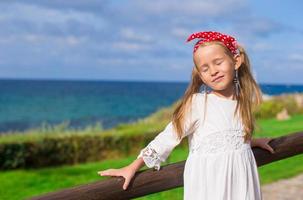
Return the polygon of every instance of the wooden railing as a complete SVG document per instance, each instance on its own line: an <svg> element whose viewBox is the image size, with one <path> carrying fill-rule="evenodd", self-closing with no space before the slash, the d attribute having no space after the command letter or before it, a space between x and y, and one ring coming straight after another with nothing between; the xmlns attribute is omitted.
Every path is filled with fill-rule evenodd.
<svg viewBox="0 0 303 200"><path fill-rule="evenodd" d="M60 199L73 200L124 200L138 197L171 189L174 188L183 186L183 174L185 161L170 164L162 167L161 170L157 171L153 169L149 169L137 172L135 176L125 192L122 188L124 181L124 177L113 177L106 180L99 181L63 190L49 193L42 196L33 197L32 200L56 200ZM258 148L252 148L258 166L260 166L303 153L303 132L299 132L276 138L275 138L268 143L276 151L273 155L269 151Z"/></svg>

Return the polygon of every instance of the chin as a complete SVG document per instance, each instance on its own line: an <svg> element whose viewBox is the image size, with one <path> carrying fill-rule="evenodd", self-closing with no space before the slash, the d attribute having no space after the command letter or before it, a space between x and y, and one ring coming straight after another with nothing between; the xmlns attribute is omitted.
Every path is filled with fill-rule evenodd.
<svg viewBox="0 0 303 200"><path fill-rule="evenodd" d="M230 87L233 83L231 80L231 82L225 81L221 81L223 82L216 83L212 83L211 86L212 89L215 90L219 91L224 90Z"/></svg>
<svg viewBox="0 0 303 200"><path fill-rule="evenodd" d="M224 89L229 88L227 86L229 85L225 85L221 84L223 85L216 85L211 87L213 91L214 90L217 91L226 90Z"/></svg>

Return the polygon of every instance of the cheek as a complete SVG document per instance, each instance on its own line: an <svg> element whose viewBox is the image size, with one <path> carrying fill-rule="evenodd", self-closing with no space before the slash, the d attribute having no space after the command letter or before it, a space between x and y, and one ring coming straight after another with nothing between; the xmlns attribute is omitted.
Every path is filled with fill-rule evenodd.
<svg viewBox="0 0 303 200"><path fill-rule="evenodd" d="M212 77L207 73L203 73L201 74L202 78L201 76L203 82L208 85L212 84L211 83Z"/></svg>
<svg viewBox="0 0 303 200"><path fill-rule="evenodd" d="M221 67L221 72L228 78L233 78L234 70L234 68L230 65L225 65Z"/></svg>
<svg viewBox="0 0 303 200"><path fill-rule="evenodd" d="M232 70L232 65L229 65L231 64L227 62L223 62L225 63L220 66L220 70L225 73L230 73Z"/></svg>

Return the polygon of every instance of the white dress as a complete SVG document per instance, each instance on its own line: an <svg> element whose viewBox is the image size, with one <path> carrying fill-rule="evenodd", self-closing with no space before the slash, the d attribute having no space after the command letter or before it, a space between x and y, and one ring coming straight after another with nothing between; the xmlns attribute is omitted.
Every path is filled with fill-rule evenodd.
<svg viewBox="0 0 303 200"><path fill-rule="evenodd" d="M243 125L239 119L239 115L233 116L237 101L224 98L211 93L194 93L190 113L185 119L185 132L184 137L188 137L189 149L189 154L185 163L184 174L184 200L262 200L258 171L255 159L251 148L250 141L244 144L244 136ZM137 158L142 157L146 165L150 168L154 168L160 171L160 164L165 161L171 152L181 141L177 137L172 126L172 122L170 122L163 131L158 134L145 148L141 150ZM205 108L206 110L205 118L203 124L203 118ZM193 122L198 121L198 123Z"/></svg>

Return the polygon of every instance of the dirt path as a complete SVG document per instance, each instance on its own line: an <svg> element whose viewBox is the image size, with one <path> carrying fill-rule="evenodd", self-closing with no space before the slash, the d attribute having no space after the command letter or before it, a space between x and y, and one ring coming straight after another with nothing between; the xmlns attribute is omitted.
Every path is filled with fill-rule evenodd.
<svg viewBox="0 0 303 200"><path fill-rule="evenodd" d="M289 179L283 179L276 182L270 184L264 185L261 188L263 195L263 200L303 200L303 174L299 175Z"/></svg>

